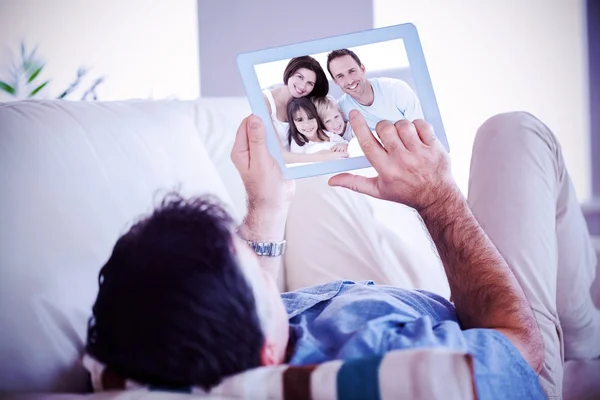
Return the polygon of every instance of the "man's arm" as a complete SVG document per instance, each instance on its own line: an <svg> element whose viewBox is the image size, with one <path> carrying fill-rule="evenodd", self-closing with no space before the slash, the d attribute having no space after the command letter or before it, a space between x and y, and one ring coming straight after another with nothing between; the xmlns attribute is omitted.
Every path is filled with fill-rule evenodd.
<svg viewBox="0 0 600 400"><path fill-rule="evenodd" d="M285 180L279 166L268 151L266 140L266 134L263 122L257 116L251 116L243 120L238 129L231 154L231 158L242 179L246 190L248 202L248 211L243 223L239 228L239 234L242 239L257 242L279 242L283 240L287 215L295 190L294 181ZM275 257L259 256L260 266L276 280L278 276L281 263L281 257Z"/></svg>
<svg viewBox="0 0 600 400"><path fill-rule="evenodd" d="M249 203L248 212L242 224L239 229L239 235L245 240L249 240L257 242L281 242L284 238L285 226L289 207L282 207L278 209L269 209L262 207L255 207ZM271 275L277 281L280 272L282 257L273 257L259 256L259 263L262 269Z"/></svg>
<svg viewBox="0 0 600 400"><path fill-rule="evenodd" d="M441 188L436 201L419 211L436 246L446 272L458 316L463 328L489 328L502 332L518 349L524 357L537 372L541 370L544 352L542 338L529 304L521 287L507 264L476 220L458 188L450 186L446 188Z"/></svg>
<svg viewBox="0 0 600 400"><path fill-rule="evenodd" d="M357 112L351 112L352 126L365 154L380 176L373 178L343 174L331 178L330 185L341 186L379 198L404 204L414 208L420 213L435 243L447 274L457 313L463 328L487 328L499 331L506 335L534 369L539 373L543 360L543 342L531 309L523 291L506 263L477 222L451 175L449 156L437 139L430 125L419 119L413 124L405 120L399 121L394 125L388 121L378 123L376 130L381 140L381 144L374 138L362 116Z"/></svg>
<svg viewBox="0 0 600 400"><path fill-rule="evenodd" d="M248 201L248 211L243 223L239 228L238 232L242 239L257 242L281 242L284 237L285 225L290 204L295 191L294 181L284 179L281 169L268 150L266 139L266 132L263 122L257 116L251 116L242 121L238 130L231 154L231 158L242 179L246 190ZM260 266L277 281L281 265L281 257L258 256ZM344 157L341 153L328 152L328 154L316 154L312 155L296 154L300 157L304 156L303 161L319 161Z"/></svg>
<svg viewBox="0 0 600 400"><path fill-rule="evenodd" d="M417 119L424 119L423 113L419 99L411 88L405 81L397 80L394 84L394 95L397 109L403 113L404 117L411 122Z"/></svg>

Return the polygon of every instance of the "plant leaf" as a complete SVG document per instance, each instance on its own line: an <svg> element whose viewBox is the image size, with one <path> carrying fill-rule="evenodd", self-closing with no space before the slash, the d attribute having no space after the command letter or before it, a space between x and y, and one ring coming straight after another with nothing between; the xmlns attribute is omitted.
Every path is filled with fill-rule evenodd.
<svg viewBox="0 0 600 400"><path fill-rule="evenodd" d="M12 95L15 95L15 91L14 87L8 84L3 81L0 81L0 90L2 90Z"/></svg>
<svg viewBox="0 0 600 400"><path fill-rule="evenodd" d="M28 97L32 97L34 96L50 82L49 80L43 83L32 91L29 95Z"/></svg>
<svg viewBox="0 0 600 400"><path fill-rule="evenodd" d="M35 58L35 54L37 51L38 45L36 45L31 52L28 58L31 60L34 60Z"/></svg>
<svg viewBox="0 0 600 400"><path fill-rule="evenodd" d="M43 63L42 65L37 68L29 77L27 81L28 84L32 82L40 73L44 67Z"/></svg>

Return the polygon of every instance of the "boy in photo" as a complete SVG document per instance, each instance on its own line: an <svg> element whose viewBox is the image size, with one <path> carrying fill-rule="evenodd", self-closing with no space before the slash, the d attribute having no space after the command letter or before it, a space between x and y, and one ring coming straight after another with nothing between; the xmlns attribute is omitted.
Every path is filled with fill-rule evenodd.
<svg viewBox="0 0 600 400"><path fill-rule="evenodd" d="M316 97L312 99L317 111L320 120L325 129L330 132L339 135L348 142L355 137L350 124L344 118L337 102L332 96L328 95L325 97Z"/></svg>

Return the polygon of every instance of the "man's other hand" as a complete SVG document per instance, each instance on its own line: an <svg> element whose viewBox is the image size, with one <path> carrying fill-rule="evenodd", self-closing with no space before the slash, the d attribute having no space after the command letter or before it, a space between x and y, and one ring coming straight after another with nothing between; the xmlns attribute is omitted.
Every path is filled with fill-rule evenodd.
<svg viewBox="0 0 600 400"><path fill-rule="evenodd" d="M361 113L353 109L350 114L350 122L353 130L366 157L378 173L377 177L369 178L345 173L334 176L329 181L330 186L341 186L377 198L401 203L421 211L438 202L443 202L447 196L458 190L451 173L450 160L449 156L435 135L432 126L423 120L416 120L412 123L406 120L399 121L394 124L388 121L380 121L375 128L381 142L373 135Z"/></svg>

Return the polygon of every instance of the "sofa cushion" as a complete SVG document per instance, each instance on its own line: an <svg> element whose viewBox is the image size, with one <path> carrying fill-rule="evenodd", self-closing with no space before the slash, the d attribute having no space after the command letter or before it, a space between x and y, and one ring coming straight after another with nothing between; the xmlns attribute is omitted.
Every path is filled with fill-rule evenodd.
<svg viewBox="0 0 600 400"><path fill-rule="evenodd" d="M196 101L197 121L197 127L198 133L224 184L228 191L237 212L241 218L246 214L246 193L241 178L231 160L230 156L237 130L243 119L251 114L249 103L246 97L216 97L214 98L201 98Z"/></svg>
<svg viewBox="0 0 600 400"><path fill-rule="evenodd" d="M296 181L296 194L291 205L286 228L288 244L285 256L285 276L287 289L292 290L340 279L347 279L356 281L371 280L383 285L393 285L408 289L421 289L433 292L448 299L451 295L444 269L432 240L417 212L413 209L402 205L377 199L342 188L328 186L328 180L333 175L324 175ZM371 168L351 172L365 176L375 176L376 172Z"/></svg>
<svg viewBox="0 0 600 400"><path fill-rule="evenodd" d="M178 189L186 196L213 193L222 199L231 210L234 206L197 133L195 103L175 101L75 102L59 101L26 101L0 104L0 186L2 191L0 206L0 391L83 391L87 389L87 374L80 361L86 337L87 323L98 288L98 271L107 260L118 237L142 214L149 213L168 191Z"/></svg>

